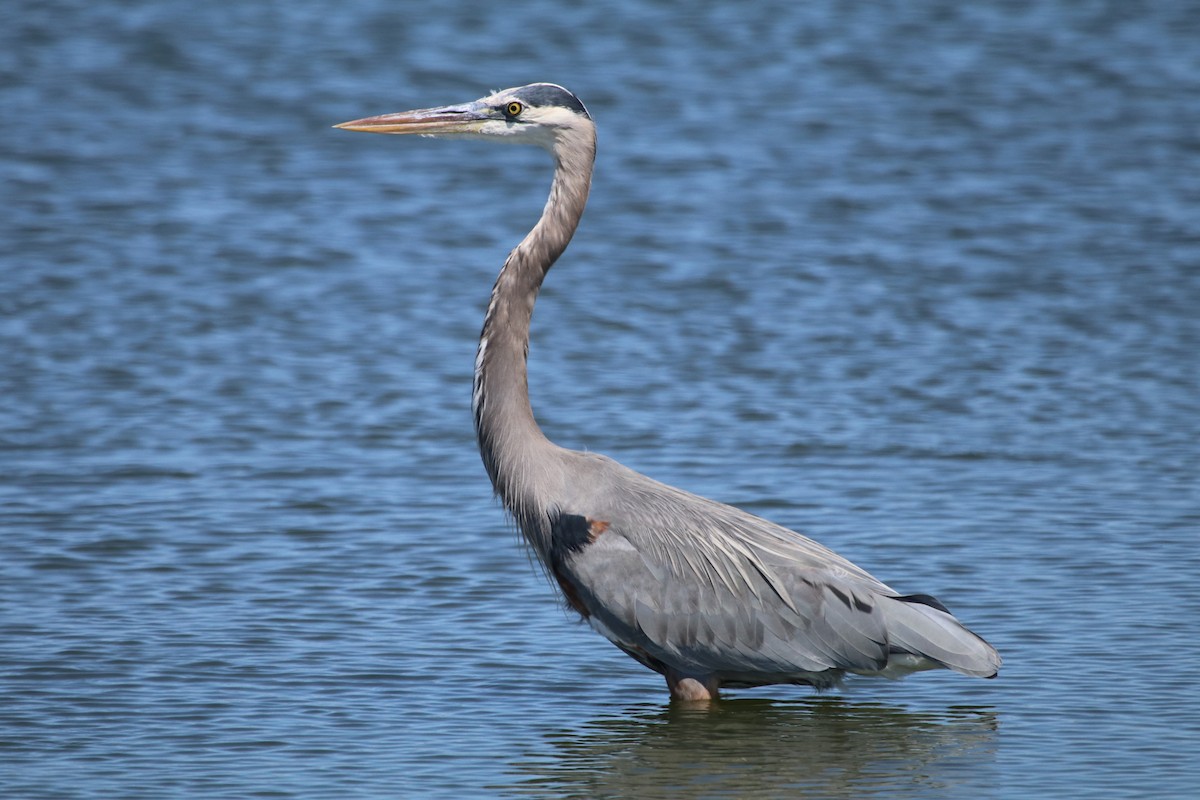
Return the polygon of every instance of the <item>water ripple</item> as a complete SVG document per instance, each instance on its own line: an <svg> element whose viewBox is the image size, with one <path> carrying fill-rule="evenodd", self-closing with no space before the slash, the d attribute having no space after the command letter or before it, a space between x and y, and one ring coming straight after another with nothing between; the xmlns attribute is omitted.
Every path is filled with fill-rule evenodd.
<svg viewBox="0 0 1200 800"><path fill-rule="evenodd" d="M1194 64L1197 18L1184 4L962 4L932 0L889 7L815 3L446 4L412 16L387 3L109 4L12 0L0 31L0 157L7 188L0 243L0 795L23 798L620 796L1187 797L1200 777L1186 738L1199 712L1192 691L1200 520L1200 233L1200 73ZM611 454L636 469L806 531L905 591L934 593L999 646L1007 665L996 682L930 673L899 684L853 681L836 697L780 687L742 692L707 714L667 706L661 682L569 617L501 517L474 449L469 403L474 342L495 268L540 211L550 167L542 153L347 135L328 126L362 114L467 99L495 86L559 80L583 95L602 130L596 185L579 235L546 284L534 323L530 382L538 418L556 442Z"/></svg>

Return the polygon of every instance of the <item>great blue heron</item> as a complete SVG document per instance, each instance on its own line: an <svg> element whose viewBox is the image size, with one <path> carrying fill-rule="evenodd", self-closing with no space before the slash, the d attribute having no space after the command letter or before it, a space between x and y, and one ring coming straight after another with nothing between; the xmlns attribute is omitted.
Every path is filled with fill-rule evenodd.
<svg viewBox="0 0 1200 800"><path fill-rule="evenodd" d="M822 545L795 532L740 510L657 482L599 454L562 449L548 440L535 422L527 391L527 355L532 308L544 277L572 239L588 198L595 154L596 128L582 101L559 85L539 83L500 91L473 102L358 119L336 126L348 130L536 144L552 153L557 168L541 218L507 258L494 285L479 341L474 371L473 412L480 452L495 491L571 608L628 655L665 677L672 698L701 701L716 698L720 687L747 687L781 683L831 687L847 673L899 677L915 671L944 667L974 676L995 677L1002 660L994 648L960 623L936 598L921 594L902 595Z"/></svg>

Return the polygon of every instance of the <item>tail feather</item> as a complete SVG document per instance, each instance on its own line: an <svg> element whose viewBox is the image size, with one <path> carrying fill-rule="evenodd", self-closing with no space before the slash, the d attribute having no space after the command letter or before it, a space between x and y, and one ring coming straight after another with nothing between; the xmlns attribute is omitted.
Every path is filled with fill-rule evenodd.
<svg viewBox="0 0 1200 800"><path fill-rule="evenodd" d="M962 624L936 599L924 594L889 598L881 604L884 611L890 651L901 657L889 659L889 666L883 672L895 671L901 674L918 669L943 666L968 675L987 678L995 677L1003 661L994 647Z"/></svg>

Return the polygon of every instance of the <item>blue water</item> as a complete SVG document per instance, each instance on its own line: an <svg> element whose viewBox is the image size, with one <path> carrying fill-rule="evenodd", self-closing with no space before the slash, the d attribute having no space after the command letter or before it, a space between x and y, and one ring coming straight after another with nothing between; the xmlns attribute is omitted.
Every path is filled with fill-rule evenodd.
<svg viewBox="0 0 1200 800"><path fill-rule="evenodd" d="M1200 14L1188 3L655 3L214 3L9 0L0 42L0 797L12 798L625 797L1185 797L1200 783L1196 625L1200 598ZM786 686L738 692L709 712L670 706L662 682L566 615L496 507L474 448L469 409L474 342L495 269L541 210L551 167L540 151L348 134L329 125L368 114L473 99L496 87L556 80L582 96L601 128L596 186L578 237L548 280L535 316L530 383L539 420L556 442L607 453L657 478L741 506L813 535L903 591L934 593L1003 652L1006 666L995 682L938 672L895 683L858 680L829 695Z"/></svg>

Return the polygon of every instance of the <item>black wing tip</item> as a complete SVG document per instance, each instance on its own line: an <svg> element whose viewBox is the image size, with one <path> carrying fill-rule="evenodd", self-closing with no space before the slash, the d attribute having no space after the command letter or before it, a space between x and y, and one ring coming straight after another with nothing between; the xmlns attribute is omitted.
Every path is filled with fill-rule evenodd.
<svg viewBox="0 0 1200 800"><path fill-rule="evenodd" d="M930 595L924 594L912 594L914 595L898 596L891 598L898 601L909 603L925 605L941 612L952 615L948 608L936 598Z"/></svg>

